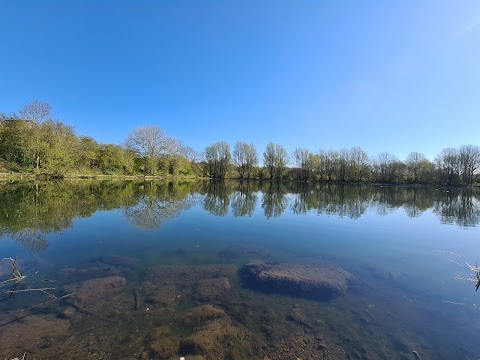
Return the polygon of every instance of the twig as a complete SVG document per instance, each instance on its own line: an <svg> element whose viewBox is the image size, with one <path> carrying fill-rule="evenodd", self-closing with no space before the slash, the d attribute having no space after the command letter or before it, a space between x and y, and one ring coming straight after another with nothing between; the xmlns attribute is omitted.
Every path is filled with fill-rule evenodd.
<svg viewBox="0 0 480 360"><path fill-rule="evenodd" d="M24 309L20 309L15 311L11 313L0 315L0 319L1 318L9 316L14 316L17 314L31 310L42 306L46 305L55 301L61 301L66 298L73 296L76 293L71 293L61 297L50 300ZM0 327L6 325L4 324L0 324Z"/></svg>
<svg viewBox="0 0 480 360"><path fill-rule="evenodd" d="M34 289L24 289L16 290L4 291L4 293L11 293L26 292L35 291L39 291L43 292L49 295L52 295L45 292L45 290L54 290L57 288L36 288Z"/></svg>

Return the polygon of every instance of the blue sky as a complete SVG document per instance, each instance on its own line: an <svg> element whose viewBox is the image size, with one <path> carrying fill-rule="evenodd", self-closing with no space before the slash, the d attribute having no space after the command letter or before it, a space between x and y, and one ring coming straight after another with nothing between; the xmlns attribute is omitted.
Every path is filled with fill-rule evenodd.
<svg viewBox="0 0 480 360"><path fill-rule="evenodd" d="M476 0L330 1L101 1L1 0L0 5L0 111L10 113L34 99L47 101L53 106L53 116L75 127L77 134L91 136L103 143L121 143L135 127L154 124L198 151L213 142L224 140L233 144L237 140L255 143L261 153L269 141L282 144L291 152L297 145L313 150L359 146L372 155L386 150L403 160L410 151L420 151L431 159L445 147L473 144L480 145L480 3Z"/></svg>

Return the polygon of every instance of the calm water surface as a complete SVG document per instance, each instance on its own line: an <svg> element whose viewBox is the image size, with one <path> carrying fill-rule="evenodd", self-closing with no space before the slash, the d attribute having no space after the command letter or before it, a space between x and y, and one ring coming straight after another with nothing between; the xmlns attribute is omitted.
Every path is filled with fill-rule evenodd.
<svg viewBox="0 0 480 360"><path fill-rule="evenodd" d="M55 183L0 183L0 258L16 257L24 281L0 286L0 358L20 356L26 351L28 358L103 359L233 359L309 359L414 359L414 350L421 359L480 359L480 292L475 291L475 272L466 267L480 261L480 190L408 187L308 185L296 183L244 182L63 182ZM249 289L238 279L238 269L251 260L298 265L321 263L340 267L354 275L346 293L327 302ZM11 261L2 260L0 272L0 282L11 278ZM55 298L77 293L58 302Z"/></svg>

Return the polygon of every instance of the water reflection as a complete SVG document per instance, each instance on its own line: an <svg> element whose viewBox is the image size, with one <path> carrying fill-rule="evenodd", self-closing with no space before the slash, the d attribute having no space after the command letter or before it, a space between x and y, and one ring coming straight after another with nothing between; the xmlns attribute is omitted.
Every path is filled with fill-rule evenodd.
<svg viewBox="0 0 480 360"><path fill-rule="evenodd" d="M164 182L162 183L149 182L138 185L138 190L142 192L135 197L135 201L122 207L124 215L132 225L146 229L154 229L159 227L163 222L171 219L177 217L182 210L186 210L195 205L196 201L195 196L190 193L191 187L189 183Z"/></svg>
<svg viewBox="0 0 480 360"><path fill-rule="evenodd" d="M294 214L301 215L310 212L358 219L370 209L380 215L386 215L402 207L409 217L420 217L427 209L436 214L441 222L455 224L461 227L477 226L480 222L480 190L463 188L452 189L428 187L389 187L362 185L333 185L324 183L310 184L290 182L249 181L157 182L131 181L121 182L76 181L44 182L0 183L0 236L9 236L32 251L40 251L48 246L46 234L61 231L72 226L74 218L91 216L95 211L121 209L125 217L132 225L147 229L154 229L195 205L200 205L213 216L224 216L230 213L235 217L252 216L255 211L262 211L266 218L278 217L288 210Z"/></svg>

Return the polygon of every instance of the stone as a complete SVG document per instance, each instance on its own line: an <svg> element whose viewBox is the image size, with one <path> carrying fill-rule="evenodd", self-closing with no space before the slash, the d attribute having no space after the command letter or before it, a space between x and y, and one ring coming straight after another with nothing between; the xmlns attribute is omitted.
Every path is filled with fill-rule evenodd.
<svg viewBox="0 0 480 360"><path fill-rule="evenodd" d="M230 283L228 278L224 277L218 277L220 278L206 279L200 280L197 284L195 293L195 297L204 302L210 302L216 300L222 299L227 295L231 288Z"/></svg>
<svg viewBox="0 0 480 360"><path fill-rule="evenodd" d="M194 308L186 313L182 315L180 320L185 326L192 327L197 327L201 325L207 321L226 317L226 313L223 309L210 305L203 305Z"/></svg>
<svg viewBox="0 0 480 360"><path fill-rule="evenodd" d="M74 292L75 294L72 299L76 305L83 307L88 307L95 306L99 304L107 302L111 297L120 293L126 285L126 280L124 277L116 276L106 276L108 277L90 279L76 284L66 286L64 290L68 293Z"/></svg>
<svg viewBox="0 0 480 360"><path fill-rule="evenodd" d="M286 294L299 297L310 298L322 301L327 301L342 294L347 290L349 281L352 281L352 275L346 271L338 267L321 264L308 265L286 264L272 264L260 262L252 262L245 265L240 271L240 275L245 285L251 287L268 292L273 292Z"/></svg>

